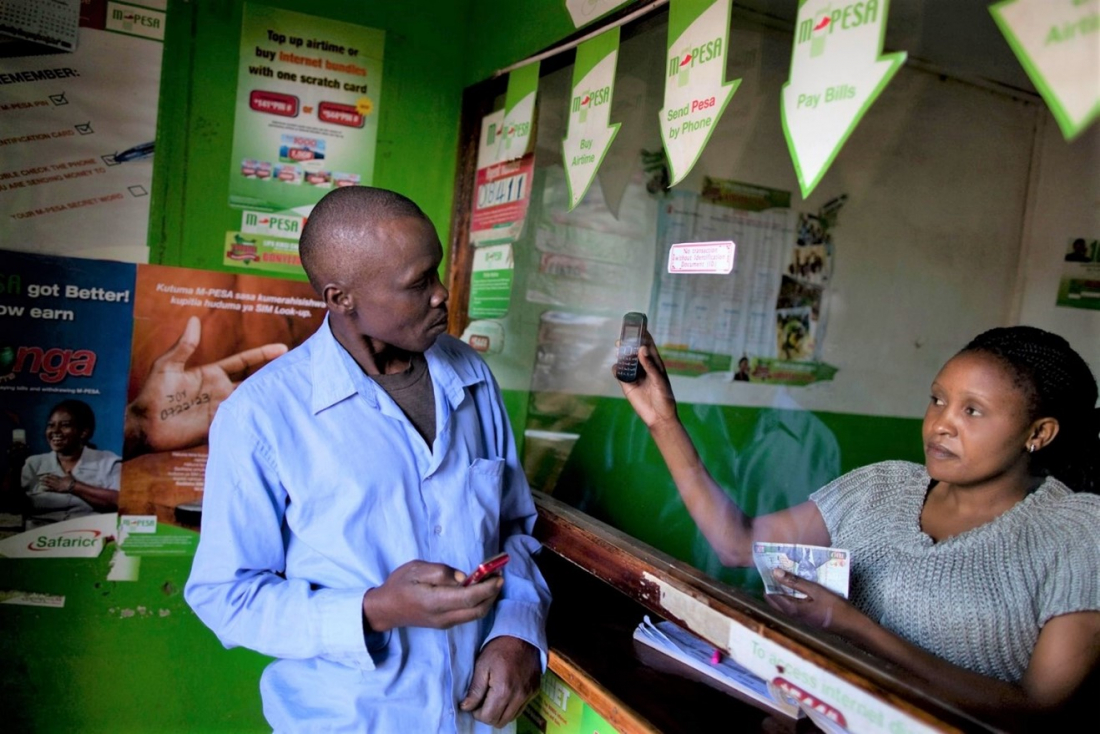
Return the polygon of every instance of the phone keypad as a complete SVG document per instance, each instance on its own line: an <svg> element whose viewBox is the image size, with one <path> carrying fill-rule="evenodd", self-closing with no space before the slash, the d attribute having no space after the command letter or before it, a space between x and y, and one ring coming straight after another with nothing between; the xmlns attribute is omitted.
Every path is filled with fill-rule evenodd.
<svg viewBox="0 0 1100 734"><path fill-rule="evenodd" d="M630 346L621 347L616 366L616 375L618 379L629 382L634 380L637 376L638 356L638 348Z"/></svg>

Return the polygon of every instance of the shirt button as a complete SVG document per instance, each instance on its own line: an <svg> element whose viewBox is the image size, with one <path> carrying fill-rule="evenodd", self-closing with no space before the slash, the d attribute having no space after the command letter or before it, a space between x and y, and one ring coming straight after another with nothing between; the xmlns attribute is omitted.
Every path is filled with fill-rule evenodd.
<svg viewBox="0 0 1100 734"><path fill-rule="evenodd" d="M433 529L434 534L439 535L441 535L442 531L442 527L440 525L436 525Z"/></svg>

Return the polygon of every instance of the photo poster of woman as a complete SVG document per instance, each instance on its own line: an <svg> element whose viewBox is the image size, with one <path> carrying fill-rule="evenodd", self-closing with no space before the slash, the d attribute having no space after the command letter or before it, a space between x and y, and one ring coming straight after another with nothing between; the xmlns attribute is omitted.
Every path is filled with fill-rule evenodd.
<svg viewBox="0 0 1100 734"><path fill-rule="evenodd" d="M193 552L200 524L208 431L216 409L245 378L304 341L322 324L326 309L308 283L261 276L213 272L154 265L140 265L137 274L131 358L126 398L126 422L120 505L120 542L127 555L186 554Z"/></svg>
<svg viewBox="0 0 1100 734"><path fill-rule="evenodd" d="M0 408L0 460L3 464L0 537L8 537L37 528L116 512L118 493L134 296L135 264L0 251ZM57 545L39 548L40 555L65 555Z"/></svg>

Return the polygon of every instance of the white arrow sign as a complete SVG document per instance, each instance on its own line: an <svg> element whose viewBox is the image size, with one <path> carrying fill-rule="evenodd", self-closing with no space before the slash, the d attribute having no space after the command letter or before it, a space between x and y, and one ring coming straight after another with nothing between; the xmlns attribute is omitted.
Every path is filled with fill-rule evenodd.
<svg viewBox="0 0 1100 734"><path fill-rule="evenodd" d="M535 61L510 72L505 99L505 115L502 127L497 139L496 162L508 162L524 156L531 144L537 91L539 78L540 63Z"/></svg>
<svg viewBox="0 0 1100 734"><path fill-rule="evenodd" d="M1028 75L1047 104L1067 140L1072 140L1100 116L1100 0L1005 0L990 7L990 11Z"/></svg>
<svg viewBox="0 0 1100 734"><path fill-rule="evenodd" d="M619 42L619 28L614 28L580 46L578 50L566 137L563 141L563 155L570 197L570 210L576 207L585 196L607 151L619 130L620 124L609 125L609 120Z"/></svg>
<svg viewBox="0 0 1100 734"><path fill-rule="evenodd" d="M790 78L782 90L781 109L784 131L804 198L815 188L863 116L907 58L904 52L880 56L889 4L888 0L842 3L831 0L804 0L799 9L792 54Z"/></svg>
<svg viewBox="0 0 1100 734"><path fill-rule="evenodd" d="M699 158L727 105L740 83L740 78L728 83L724 82L730 22L730 0L717 0L709 4L704 0L671 0L669 22L664 107L659 113L662 137L670 168L670 187L684 179Z"/></svg>

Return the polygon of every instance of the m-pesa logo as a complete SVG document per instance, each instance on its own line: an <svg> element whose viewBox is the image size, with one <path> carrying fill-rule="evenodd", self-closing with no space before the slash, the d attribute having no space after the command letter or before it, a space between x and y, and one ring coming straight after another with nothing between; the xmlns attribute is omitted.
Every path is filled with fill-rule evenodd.
<svg viewBox="0 0 1100 734"><path fill-rule="evenodd" d="M112 13L112 19L121 23L124 30L132 31L135 24L147 28L159 28L161 24L160 18L133 12L124 13L121 9L115 8Z"/></svg>
<svg viewBox="0 0 1100 734"><path fill-rule="evenodd" d="M610 100L611 89L609 85L597 90L589 90L573 98L572 109L572 113L579 113L579 122L586 122L588 109L605 104Z"/></svg>
<svg viewBox="0 0 1100 734"><path fill-rule="evenodd" d="M298 216L289 216L247 211L243 213L241 231L246 234L270 236L298 239L306 221L306 217Z"/></svg>
<svg viewBox="0 0 1100 734"><path fill-rule="evenodd" d="M677 86L686 86L690 79L690 70L695 67L723 57L723 37L719 36L710 41L691 47L682 48L679 52L670 56L668 63L668 78L677 77Z"/></svg>
<svg viewBox="0 0 1100 734"><path fill-rule="evenodd" d="M879 0L868 0L864 2L857 2L839 5L834 8L831 3L818 10L813 17L803 20L798 27L797 44L811 43L809 56L816 57L823 53L825 48L825 40L835 32L853 29L877 21L879 10Z"/></svg>
<svg viewBox="0 0 1100 734"><path fill-rule="evenodd" d="M165 12L119 3L109 2L106 23L106 29L163 41Z"/></svg>

